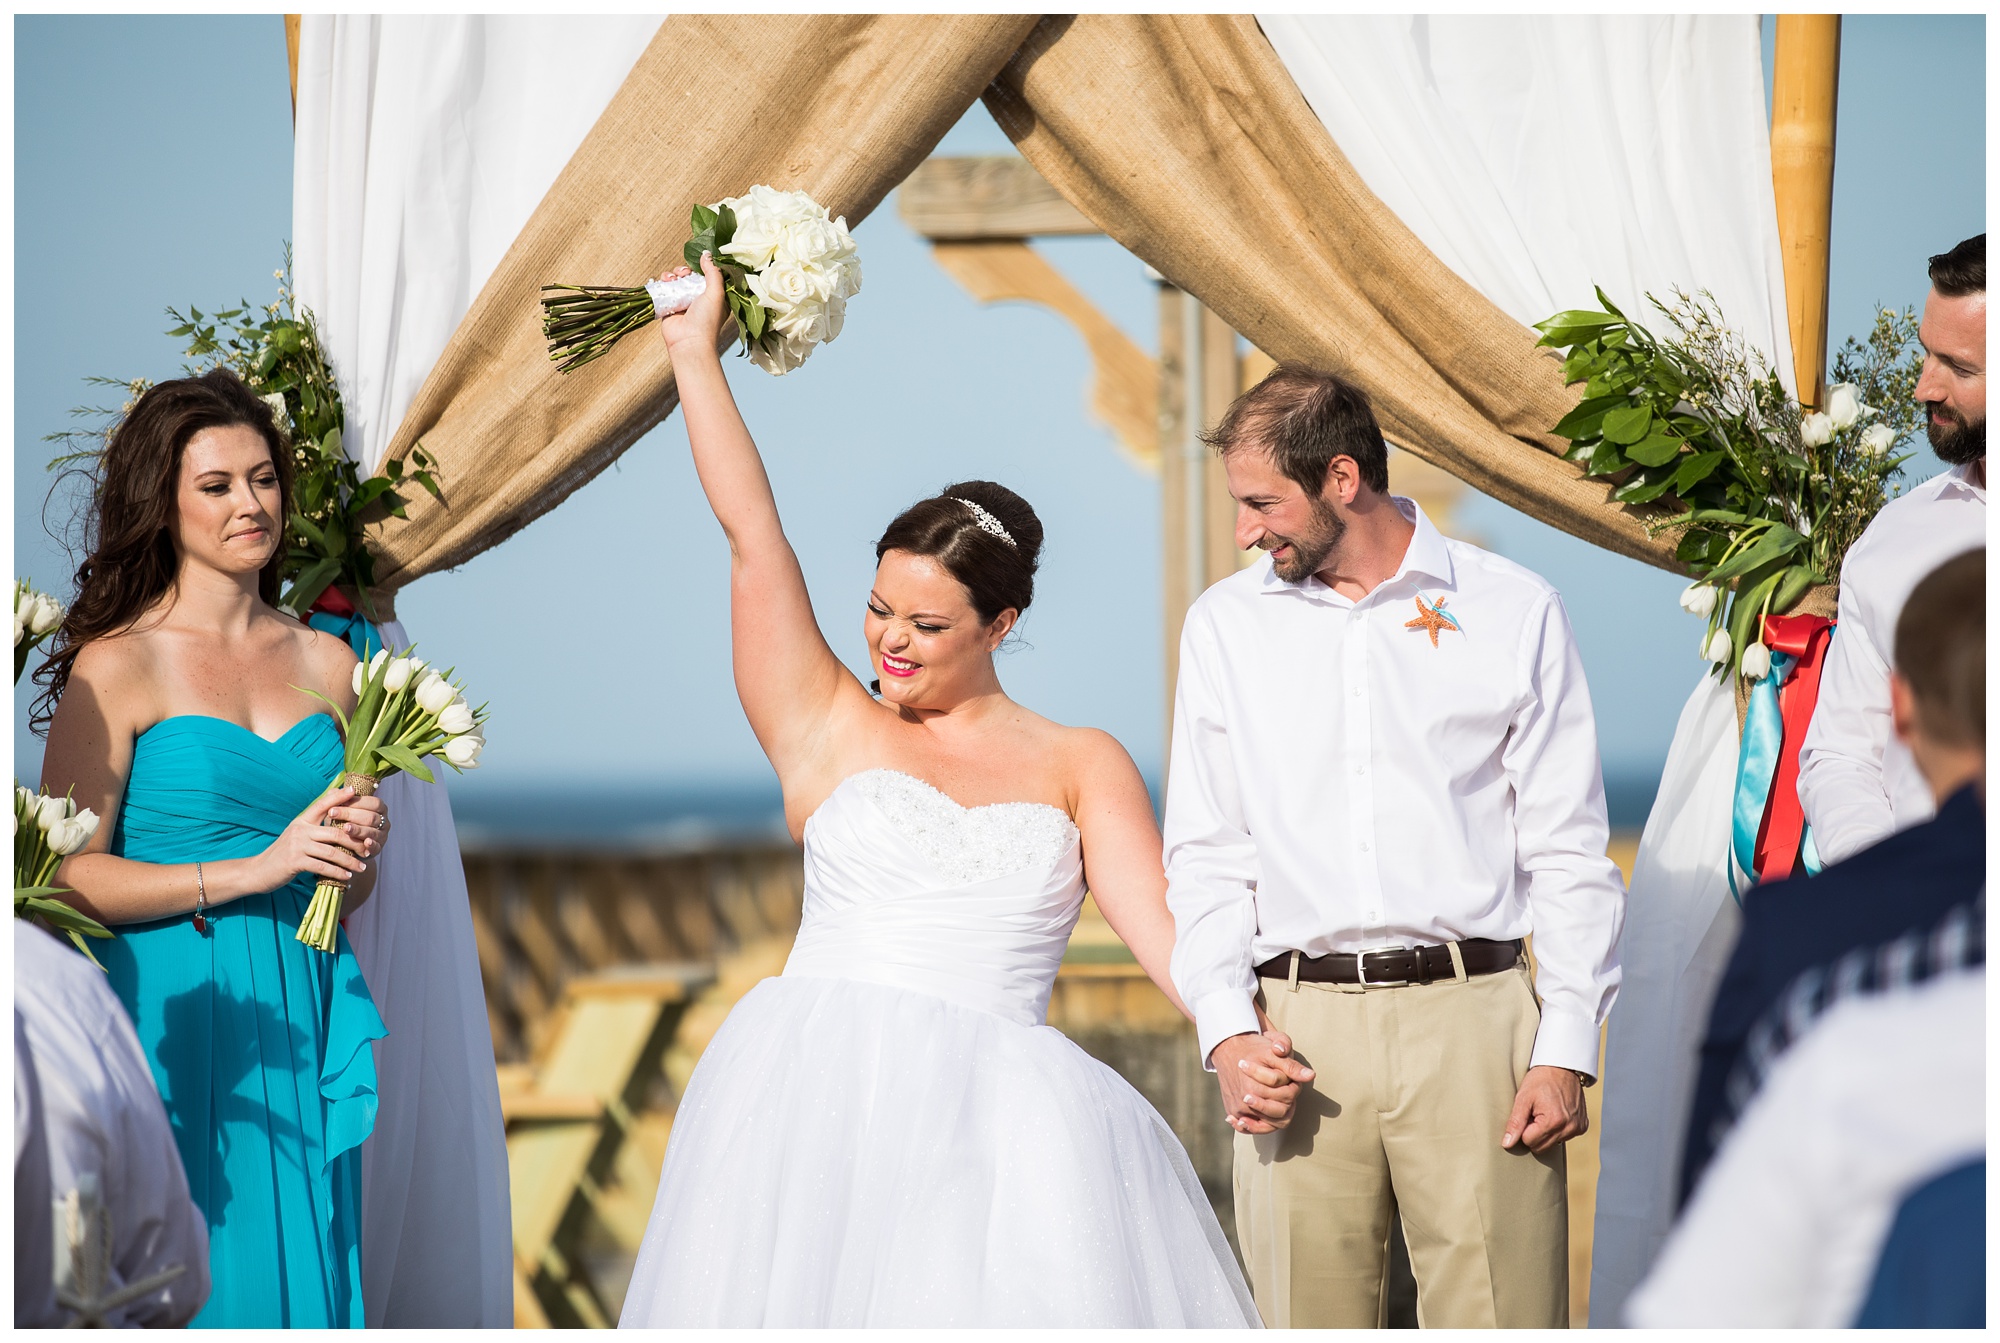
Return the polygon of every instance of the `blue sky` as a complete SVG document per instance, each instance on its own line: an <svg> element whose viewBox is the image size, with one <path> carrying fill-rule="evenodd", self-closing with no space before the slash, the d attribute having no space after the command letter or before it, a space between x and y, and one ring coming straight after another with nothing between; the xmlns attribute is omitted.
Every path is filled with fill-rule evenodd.
<svg viewBox="0 0 2000 1343"><path fill-rule="evenodd" d="M872 539L899 508L958 478L991 477L1020 490L1042 513L1050 537L1035 606L1001 672L1011 694L1054 718L1113 731L1154 778L1164 760L1157 482L1126 463L1084 410L1090 368L1080 341L1059 317L1024 304L982 308L961 292L896 216L892 201L858 229L868 281L842 337L801 373L778 381L740 364L731 369L835 652L862 669L861 606L872 570ZM283 38L278 17L21 17L16 19L15 570L66 596L72 564L44 530L46 433L64 426L88 374L172 376L180 363L162 309L269 300L290 218L291 140ZM771 776L735 702L728 670L725 548L696 486L677 416L551 514L460 570L424 577L399 598L405 622L433 655L456 663L496 712L483 769L453 786L463 805L596 780L618 786L764 790ZM1856 16L1845 21L1833 240L1831 339L1866 331L1874 303L1921 304L1926 256L1984 228L1984 18ZM1657 775L1682 702L1699 674L1696 622L1676 609L1677 579L1593 548L1479 496L1460 515L1493 548L1544 573L1563 591L1585 657L1610 776ZM1144 348L1154 349L1155 295L1138 262L1105 238L1047 242L1046 255ZM1012 152L977 106L940 146L939 153ZM41 743L25 731L27 691L16 690L16 773L36 777ZM47 518L59 530L69 511L59 495ZM1927 453L1912 465L1918 478L1939 469Z"/></svg>

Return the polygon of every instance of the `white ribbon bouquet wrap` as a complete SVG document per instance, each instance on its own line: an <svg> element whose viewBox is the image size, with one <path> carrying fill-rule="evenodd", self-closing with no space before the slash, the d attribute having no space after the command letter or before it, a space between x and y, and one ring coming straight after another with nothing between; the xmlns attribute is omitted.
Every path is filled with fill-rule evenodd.
<svg viewBox="0 0 2000 1343"><path fill-rule="evenodd" d="M724 277L727 303L751 362L777 376L799 367L816 347L837 337L843 327L847 302L862 287L858 249L843 217L837 219L805 193L756 185L744 195L692 210L692 236L683 253L691 274L625 288L565 285L544 286L544 327L552 358L565 373L602 356L623 336L659 318L686 310L706 289L707 281L699 269L702 253L709 253Z"/></svg>

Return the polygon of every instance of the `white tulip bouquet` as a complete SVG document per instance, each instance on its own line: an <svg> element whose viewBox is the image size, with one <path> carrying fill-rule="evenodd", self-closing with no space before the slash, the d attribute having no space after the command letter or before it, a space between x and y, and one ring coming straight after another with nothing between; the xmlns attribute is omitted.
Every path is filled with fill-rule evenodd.
<svg viewBox="0 0 2000 1343"><path fill-rule="evenodd" d="M66 616L66 609L49 595L32 589L29 581L16 579L14 617L15 682L19 681L31 652L55 633Z"/></svg>
<svg viewBox="0 0 2000 1343"><path fill-rule="evenodd" d="M108 938L113 935L103 926L55 897L69 889L52 884L61 860L81 850L96 833L100 819L88 808L79 810L71 797L54 797L16 785L14 821L15 890L14 909L15 917L32 917L67 935L82 953L97 963L83 938Z"/></svg>
<svg viewBox="0 0 2000 1343"><path fill-rule="evenodd" d="M483 727L488 711L470 707L449 668L441 673L413 655L414 646L399 653L381 650L369 661L357 663L352 681L358 704L351 718L324 696L307 690L331 706L342 729L347 748L342 771L328 786L328 793L344 786L363 796L373 796L382 780L400 771L430 783L436 780L425 759L438 756L459 772L476 768L485 743ZM295 938L325 953L334 950L344 883L321 880Z"/></svg>
<svg viewBox="0 0 2000 1343"><path fill-rule="evenodd" d="M837 219L805 193L755 185L745 195L692 209L692 237L683 250L691 275L632 287L544 285L544 332L560 371L569 372L607 353L620 338L662 317L685 310L707 287L699 264L703 253L709 253L724 277L727 303L751 361L775 376L799 368L815 347L836 338L843 327L846 303L862 286L857 247L843 217Z"/></svg>

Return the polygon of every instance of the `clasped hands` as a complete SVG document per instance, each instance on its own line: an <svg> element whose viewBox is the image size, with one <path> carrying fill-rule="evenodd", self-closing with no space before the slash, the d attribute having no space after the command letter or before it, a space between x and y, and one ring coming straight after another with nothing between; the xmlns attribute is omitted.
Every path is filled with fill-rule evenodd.
<svg viewBox="0 0 2000 1343"><path fill-rule="evenodd" d="M1220 1041L1211 1054L1230 1127L1241 1134L1267 1134L1288 1127L1295 1111L1300 1089L1314 1078L1314 1070L1293 1057L1291 1038L1274 1027L1260 1006L1257 1012L1261 1032L1239 1034ZM1579 1077L1569 1069L1544 1065L1529 1068L1522 1081L1499 1145L1506 1150L1522 1144L1535 1154L1543 1154L1588 1130L1588 1120Z"/></svg>
<svg viewBox="0 0 2000 1343"><path fill-rule="evenodd" d="M1246 1033L1226 1038L1216 1045L1210 1055L1222 1092L1227 1122L1236 1132L1266 1135L1290 1124L1301 1086L1315 1077L1315 1071L1291 1056L1292 1040L1272 1025L1261 1007L1257 1008L1260 1033Z"/></svg>

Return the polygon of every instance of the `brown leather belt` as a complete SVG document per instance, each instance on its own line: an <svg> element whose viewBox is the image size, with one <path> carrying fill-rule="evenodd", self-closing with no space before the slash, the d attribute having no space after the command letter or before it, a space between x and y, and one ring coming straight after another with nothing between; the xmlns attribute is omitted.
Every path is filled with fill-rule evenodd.
<svg viewBox="0 0 2000 1343"><path fill-rule="evenodd" d="M1454 944L1413 947L1372 948L1359 953L1335 953L1314 957L1288 952L1256 966L1257 976L1266 979L1291 981L1295 956L1298 981L1384 987L1455 981L1459 978L1500 972L1515 967L1523 952L1522 940L1468 939ZM1458 948L1458 965L1454 961L1452 947Z"/></svg>

